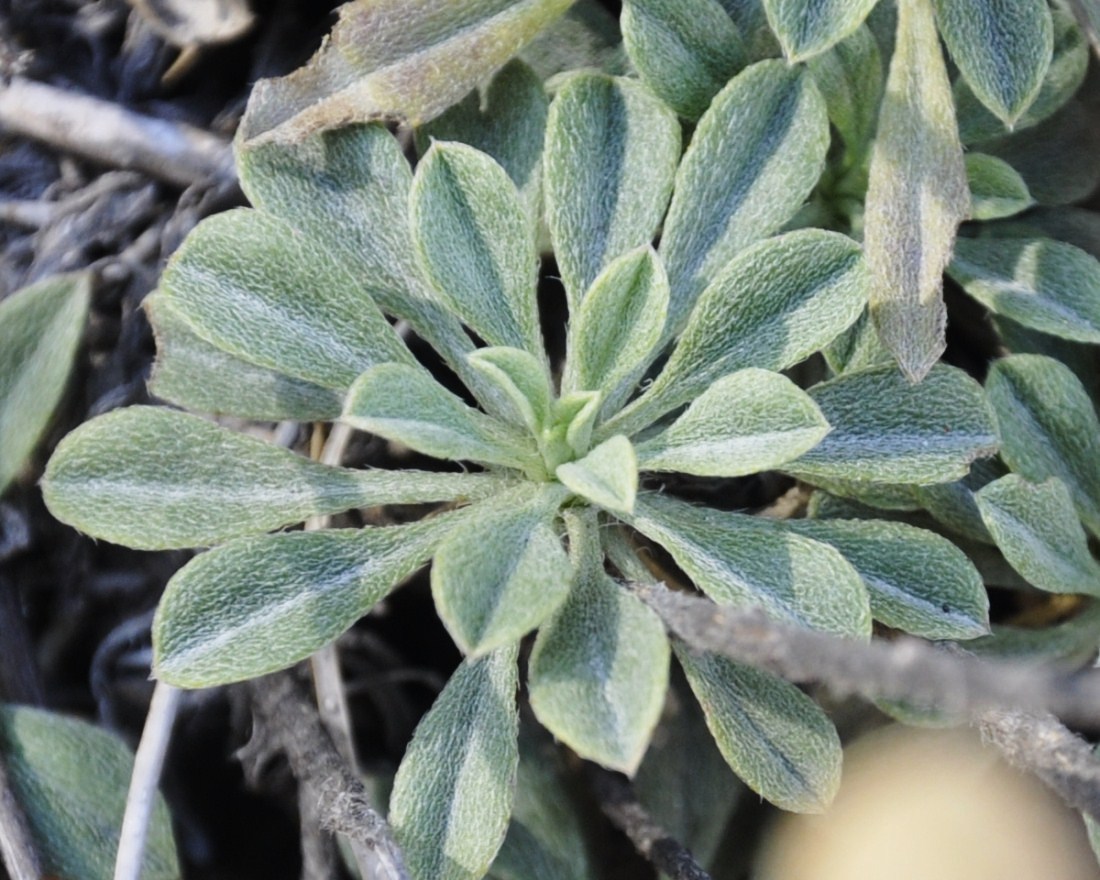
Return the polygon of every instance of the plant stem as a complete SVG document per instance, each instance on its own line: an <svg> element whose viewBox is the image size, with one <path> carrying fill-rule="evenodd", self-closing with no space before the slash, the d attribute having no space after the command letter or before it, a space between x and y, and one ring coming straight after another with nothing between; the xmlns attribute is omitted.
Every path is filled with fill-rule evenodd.
<svg viewBox="0 0 1100 880"><path fill-rule="evenodd" d="M154 691L142 736L136 753L120 836L113 880L139 880L148 828L163 764L182 691L162 682L157 682Z"/></svg>
<svg viewBox="0 0 1100 880"><path fill-rule="evenodd" d="M611 822L627 835L639 853L672 880L710 880L709 874L700 866L691 852L656 823L638 800L632 785L625 777L589 763L586 767L592 788L601 809Z"/></svg>

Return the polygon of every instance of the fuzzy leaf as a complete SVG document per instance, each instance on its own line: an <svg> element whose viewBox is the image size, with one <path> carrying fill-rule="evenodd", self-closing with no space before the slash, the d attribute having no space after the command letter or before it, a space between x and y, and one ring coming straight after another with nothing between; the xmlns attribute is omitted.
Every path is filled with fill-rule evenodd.
<svg viewBox="0 0 1100 880"><path fill-rule="evenodd" d="M349 391L342 420L354 427L397 441L425 454L442 459L469 460L520 468L528 465L534 453L533 446L519 431L469 406L442 386L424 369L401 364L382 364L364 373Z"/></svg>
<svg viewBox="0 0 1100 880"><path fill-rule="evenodd" d="M623 5L621 20L624 46L634 66L646 84L681 116L694 121L701 116L714 96L747 63L747 56L736 25L718 0L628 0Z"/></svg>
<svg viewBox="0 0 1100 880"><path fill-rule="evenodd" d="M476 656L517 641L548 618L567 596L571 579L569 563L553 521L567 493L551 484L520 507L512 500L505 504L481 507L478 516L455 529L437 550L431 573L432 590L438 614L463 652Z"/></svg>
<svg viewBox="0 0 1100 880"><path fill-rule="evenodd" d="M827 50L851 34L859 27L878 0L764 0L763 4L772 30L778 38L788 62L793 63L806 60Z"/></svg>
<svg viewBox="0 0 1100 880"><path fill-rule="evenodd" d="M1100 535L1100 425L1091 400L1077 378L1060 362L1040 355L1016 355L994 362L987 379L987 392L995 412L1001 438L1001 456L1012 470L1032 482L1041 483L1052 477L1060 479L1069 490L1081 519L1094 534Z"/></svg>
<svg viewBox="0 0 1100 880"><path fill-rule="evenodd" d="M112 880L127 792L133 770L133 756L120 740L91 724L35 708L0 705L0 755L6 768L6 797L13 797L21 809L50 874L83 880ZM178 880L180 874L168 808L158 794L153 801L141 869L143 880Z"/></svg>
<svg viewBox="0 0 1100 880"><path fill-rule="evenodd" d="M1039 90L1034 99L1008 129L1018 131L1031 127L1046 119L1064 105L1079 88L1085 77L1088 66L1089 54L1086 38L1071 16L1053 9L1053 55ZM964 77L958 77L953 88L961 140L966 144L975 143L1006 134L1006 124L985 106L975 94Z"/></svg>
<svg viewBox="0 0 1100 880"><path fill-rule="evenodd" d="M793 685L763 671L744 666L717 655L695 652L675 643L677 657L704 712L713 737L730 767L756 792L783 809L799 812L823 812L835 795L840 781L841 750L838 732L820 707Z"/></svg>
<svg viewBox="0 0 1100 880"><path fill-rule="evenodd" d="M952 481L966 474L972 461L992 454L998 449L992 414L980 386L960 370L938 364L920 385L912 385L893 367L880 367L847 373L808 390L833 429L814 449L782 469L812 482L818 477L886 483L931 483Z"/></svg>
<svg viewBox="0 0 1100 880"><path fill-rule="evenodd" d="M469 388L482 397L478 375L469 369L465 356L475 348L456 316L439 300L423 278L415 256L407 214L413 175L396 139L382 125L357 125L318 134L299 144L238 145L237 158L242 187L253 205L279 218L313 241L313 247L328 251L331 259L346 266L370 298L389 314L407 320L416 333L435 348Z"/></svg>
<svg viewBox="0 0 1100 880"><path fill-rule="evenodd" d="M632 776L642 758L661 711L668 682L669 645L661 622L654 613L598 569L581 571L566 603L539 633L530 659L529 682L531 705L540 722L578 755Z"/></svg>
<svg viewBox="0 0 1100 880"><path fill-rule="evenodd" d="M877 42L868 27L862 26L827 52L817 55L808 62L809 69L826 102L829 118L840 134L850 153L860 156L868 149L873 136L885 79L882 56Z"/></svg>
<svg viewBox="0 0 1100 880"><path fill-rule="evenodd" d="M180 687L206 687L240 681L288 667L333 641L404 579L424 565L438 546L465 514L449 515L395 527L293 532L240 539L197 556L171 578L158 608L153 627L155 677Z"/></svg>
<svg viewBox="0 0 1100 880"><path fill-rule="evenodd" d="M1022 177L1007 163L995 157L979 153L970 153L965 156L966 171L971 198L970 218L976 220L989 220L1013 216L1032 206L1034 202ZM958 245L964 242L956 242L955 258L958 258Z"/></svg>
<svg viewBox="0 0 1100 880"><path fill-rule="evenodd" d="M913 493L920 506L940 523L963 536L987 544L993 544L993 539L985 525L978 507L975 496L979 489L1003 475L1005 471L998 459L979 459L973 463L968 474L959 481L914 487Z"/></svg>
<svg viewBox="0 0 1100 880"><path fill-rule="evenodd" d="M243 140L257 144L272 141L298 142L312 132L379 118L398 119L417 126L440 114L509 60L537 32L567 9L571 0L478 0L461 4L400 0L358 0L344 5L332 33L308 64L288 76L260 81L254 89L241 127Z"/></svg>
<svg viewBox="0 0 1100 880"><path fill-rule="evenodd" d="M424 269L441 297L468 326L491 345L510 346L538 354L543 349L535 296L537 264L533 231L517 192L506 172L489 156L463 144L436 142L419 163L411 194L410 211L413 234Z"/></svg>
<svg viewBox="0 0 1100 880"><path fill-rule="evenodd" d="M158 407L131 407L109 413L84 424L61 441L42 482L45 501L55 517L96 537L143 550L204 546L300 522L311 516L336 513L353 507L479 498L498 491L508 484L484 475L444 474L414 471L350 470L323 465L265 442L226 429L194 416Z"/></svg>
<svg viewBox="0 0 1100 880"><path fill-rule="evenodd" d="M963 77L983 104L1010 127L1036 98L1051 61L1053 49L1053 23L1047 0L971 0L965 3L935 0L937 21L940 33Z"/></svg>
<svg viewBox="0 0 1100 880"><path fill-rule="evenodd" d="M90 301L89 275L83 274L51 277L18 291L0 302L0 495L18 474L36 446L62 396L83 332Z"/></svg>
<svg viewBox="0 0 1100 880"><path fill-rule="evenodd" d="M834 548L793 533L776 522L755 517L694 506L662 495L647 493L638 497L634 517L625 519L638 530L666 548L685 573L716 602L742 607L759 606L781 619L835 633L865 637L870 634L871 620L867 592L860 576Z"/></svg>
<svg viewBox="0 0 1100 880"><path fill-rule="evenodd" d="M156 396L188 409L215 414L229 414L242 418L261 420L329 421L338 417L342 409L342 397L331 389L250 363L226 352L196 335L178 312L159 293L147 296L143 303L156 334L157 358L149 384L150 390Z"/></svg>
<svg viewBox="0 0 1100 880"><path fill-rule="evenodd" d="M1087 539L1065 484L1055 477L1035 485L1014 474L1010 474L980 490L975 496L984 520L1006 559L1024 578L1040 589L1060 593L1082 593L1100 597L1100 567L1089 552Z"/></svg>
<svg viewBox="0 0 1100 880"><path fill-rule="evenodd" d="M1071 245L1047 239L1001 238L959 239L948 273L972 296L993 312L1032 329L1079 342L1100 343L1100 262L1094 257Z"/></svg>
<svg viewBox="0 0 1100 880"><path fill-rule="evenodd" d="M541 431L551 418L552 398L550 380L544 360L520 349L501 347L489 347L479 349L467 357L473 367L484 375L486 379L500 388L502 398L508 400L514 409L512 420L535 433Z"/></svg>
<svg viewBox="0 0 1100 880"><path fill-rule="evenodd" d="M890 67L871 160L864 223L864 242L873 279L871 302L872 315L881 338L911 381L921 381L944 350L946 312L942 298L942 273L949 260L958 224L969 214L970 202L961 143L958 139L950 88L929 0L910 0L899 5L896 46Z"/></svg>
<svg viewBox="0 0 1100 880"><path fill-rule="evenodd" d="M675 407L692 400L725 374L752 367L776 371L788 368L823 347L859 317L868 297L868 275L860 246L845 236L820 230L800 230L760 242L734 258L705 291L666 366L648 390L602 430L601 437L613 432L631 434Z"/></svg>
<svg viewBox="0 0 1100 880"><path fill-rule="evenodd" d="M898 522L855 520L803 520L787 520L787 526L795 532L835 547L859 572L867 586L873 617L888 626L930 639L968 639L989 633L988 597L980 575L963 552L948 540L931 532Z"/></svg>
<svg viewBox="0 0 1100 880"><path fill-rule="evenodd" d="M351 272L333 259L327 251L276 218L255 210L237 209L209 217L190 233L162 276L159 294L200 338L243 360L339 391L345 391L361 372L378 363L390 361L412 363L412 356Z"/></svg>
<svg viewBox="0 0 1100 880"><path fill-rule="evenodd" d="M868 310L864 310L855 323L822 349L822 354L833 373L838 374L878 366L884 366L894 363L892 355L885 349L874 327Z"/></svg>
<svg viewBox="0 0 1100 880"><path fill-rule="evenodd" d="M702 476L741 476L775 468L805 453L825 436L830 428L817 406L807 394L782 375L760 369L745 369L715 381L674 423L637 446L639 466L642 471L674 471Z"/></svg>
<svg viewBox="0 0 1100 880"><path fill-rule="evenodd" d="M477 659L467 659L459 666L427 715L420 722L398 770L390 803L389 818L406 859L410 875L421 880L482 880L504 839L512 804L518 757L517 648L514 644Z"/></svg>
<svg viewBox="0 0 1100 880"><path fill-rule="evenodd" d="M612 262L596 279L581 302L570 324L568 355L562 384L565 390L589 390L602 389L605 393L603 412L614 411L630 395L656 353L667 315L669 288L663 266L650 246L626 253Z"/></svg>
<svg viewBox="0 0 1100 880"><path fill-rule="evenodd" d="M629 514L633 510L638 484L638 465L633 446L626 437L617 434L597 446L581 459L560 465L554 475L570 490L604 509L620 514Z"/></svg>
<svg viewBox="0 0 1100 880"><path fill-rule="evenodd" d="M825 103L809 75L775 60L756 63L739 74L718 94L700 120L679 169L660 248L670 280L671 294L668 333L681 329L699 295L737 252L774 232L795 214L819 179L830 137Z"/></svg>
<svg viewBox="0 0 1100 880"><path fill-rule="evenodd" d="M670 110L636 81L591 73L574 76L564 85L551 106L547 128L545 171L547 221L571 312L575 312L591 284L611 261L651 241L665 212L680 152L680 127Z"/></svg>
<svg viewBox="0 0 1100 880"><path fill-rule="evenodd" d="M542 191L542 156L549 100L539 77L523 62L515 60L504 67L485 88L483 96L475 90L463 101L417 131L417 141L422 153L426 152L432 140L461 141L489 155L508 173L519 192L533 222L539 216Z"/></svg>

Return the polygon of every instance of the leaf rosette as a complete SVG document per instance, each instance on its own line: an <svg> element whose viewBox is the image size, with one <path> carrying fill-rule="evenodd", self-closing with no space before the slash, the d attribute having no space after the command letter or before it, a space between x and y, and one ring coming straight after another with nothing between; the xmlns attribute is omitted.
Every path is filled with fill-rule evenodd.
<svg viewBox="0 0 1100 880"><path fill-rule="evenodd" d="M825 103L812 77L777 60L748 66L713 97L684 152L675 113L638 81L592 73L569 76L551 102L527 68L513 63L496 78L487 112L467 101L421 132L426 150L412 170L393 136L380 125L347 126L294 144L263 143L238 149L241 183L252 205L200 223L173 258L148 306L159 339L153 393L188 410L262 420L339 421L431 457L464 463L464 472L343 468L321 464L187 413L140 406L102 415L65 439L49 465L44 492L54 515L97 537L145 549L211 547L182 568L167 586L154 626L156 676L191 688L235 681L289 666L330 642L427 561L438 614L467 658L418 729L396 783L391 814L416 876L483 877L506 831L516 758L517 644L535 632L527 685L537 719L579 755L631 774L639 765L665 698L671 649L663 626L624 582L649 577L627 537L640 534L664 548L696 586L720 603L761 606L780 618L856 638L869 637L873 617L933 638L968 638L987 630L985 590L967 558L932 533L845 521L813 528L695 506L659 491L663 473L732 478L777 469L813 481L942 483L960 478L997 444L983 390L959 370L937 365L923 385L910 386L892 366L855 370L804 391L783 373L844 334L866 309L870 276L860 244L838 233L809 228L780 234L816 185L830 140ZM675 646L726 761L763 795L792 810L820 810L836 790L840 756L837 734L821 710L791 684ZM538 306L540 221L545 222L570 314L563 362L550 361ZM403 526L278 532L310 517L371 505L444 503L445 511ZM431 346L465 389L458 394L412 354L395 321ZM475 146L431 136L479 131L496 106L494 136ZM937 564L942 595L925 595L923 569ZM884 540L896 550L884 566L873 549Z"/></svg>

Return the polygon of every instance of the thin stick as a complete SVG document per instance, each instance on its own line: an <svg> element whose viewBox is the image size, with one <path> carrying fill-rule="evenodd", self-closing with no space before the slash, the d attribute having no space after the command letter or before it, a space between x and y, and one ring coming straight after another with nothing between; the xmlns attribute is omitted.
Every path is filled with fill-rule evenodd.
<svg viewBox="0 0 1100 880"><path fill-rule="evenodd" d="M920 706L934 707L949 716L979 720L984 712L996 709L1048 711L1077 723L1100 723L1100 673L1073 674L1045 667L1014 662L983 661L967 656L955 656L918 639L906 637L891 641L862 642L775 621L759 609L739 610L718 605L706 599L677 593L661 585L632 583L630 588L660 616L669 630L693 648L713 652L774 673L794 682L821 682L838 694L858 694L865 697L907 701Z"/></svg>
<svg viewBox="0 0 1100 880"><path fill-rule="evenodd" d="M140 742L136 753L120 836L114 875L114 880L139 880L149 824L164 760L182 691L159 680L156 684Z"/></svg>
<svg viewBox="0 0 1100 880"><path fill-rule="evenodd" d="M1048 713L1034 714L1011 711L987 712L979 721L979 728L984 740L997 746L1009 763L1038 777L1071 806L1086 813L1100 822L1100 763L1089 744L1070 731L1055 718Z"/></svg>
<svg viewBox="0 0 1100 880"><path fill-rule="evenodd" d="M7 767L2 754L0 754L0 853L11 880L40 880L43 876L42 862L23 812L15 797L10 785Z"/></svg>
<svg viewBox="0 0 1100 880"><path fill-rule="evenodd" d="M586 767L592 788L601 809L614 825L624 832L641 855L672 880L711 880L709 874L700 866L691 852L655 822L639 801L630 782L625 777L589 763Z"/></svg>
<svg viewBox="0 0 1100 880"><path fill-rule="evenodd" d="M340 668L338 650L335 643L330 643L313 654L310 659L310 663L320 715L330 736L343 757L352 768L357 768L358 764L351 728L350 714ZM343 459L353 430L344 423L335 423L318 457L320 463L332 466L339 466ZM305 524L305 530L317 530L327 527L330 516L311 517ZM319 427L314 428L314 438L319 437Z"/></svg>
<svg viewBox="0 0 1100 880"><path fill-rule="evenodd" d="M45 142L63 151L79 155L104 165L138 170L164 181L183 187L198 183L232 183L236 178L230 145L224 140L196 127L135 113L116 104L21 78L16 77L0 87L0 129Z"/></svg>
<svg viewBox="0 0 1100 880"><path fill-rule="evenodd" d="M290 673L279 673L247 682L254 713L262 735L270 738L286 755L294 775L300 784L317 792L316 814L327 831L342 833L347 837L362 877L374 880L409 880L402 856L383 817L373 809L363 784L340 756L317 716L316 709Z"/></svg>

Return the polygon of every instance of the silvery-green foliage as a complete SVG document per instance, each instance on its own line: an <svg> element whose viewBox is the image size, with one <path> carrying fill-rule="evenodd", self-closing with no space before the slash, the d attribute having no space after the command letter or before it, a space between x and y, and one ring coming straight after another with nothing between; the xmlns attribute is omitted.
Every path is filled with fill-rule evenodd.
<svg viewBox="0 0 1100 880"><path fill-rule="evenodd" d="M163 680L190 687L232 682L291 665L330 642L428 560L437 613L467 658L418 728L398 776L390 814L415 877L478 880L506 835L515 764L519 640L535 632L527 686L538 721L582 757L631 774L639 766L661 711L669 676L670 644L657 617L625 588L624 581L652 579L629 542L640 533L666 549L696 586L721 604L763 607L782 619L855 638L869 638L873 618L935 638L970 638L986 629L985 593L969 562L934 535L914 529L860 524L796 525L694 505L659 491L664 473L737 477L775 468L818 482L936 484L956 480L997 445L982 388L958 369L937 365L919 387L877 362L805 390L780 373L831 344L866 313L871 277L860 243L838 232L804 228L780 234L818 182L829 142L827 104L810 72L770 59L747 66L705 103L685 153L675 115L641 82L589 71L566 78L549 107L528 73L512 64L487 88L485 104L467 101L436 122L434 134L479 142L421 138L425 153L411 169L392 135L378 124L346 127L295 143L239 146L241 181L252 205L202 222L172 260L149 308L160 346L153 388L171 401L210 413L274 419L334 419L433 458L462 463L463 471L351 470L313 462L193 415L140 406L94 419L65 439L45 474L45 499L57 516L98 537L140 548L213 546L180 569L166 589L154 626L155 672ZM825 714L796 688L766 674L676 649L726 762L762 795L790 809L821 810L836 788L840 743ZM546 220L571 312L562 364L546 353L537 299L540 221ZM267 534L310 518L368 505L445 503L447 510L405 525ZM450 372L447 386L406 347L393 318L434 348ZM935 572L938 592L921 588L920 569ZM836 20L831 40L859 23ZM890 546L889 560L876 559L875 542ZM217 374L240 370L239 386Z"/></svg>

